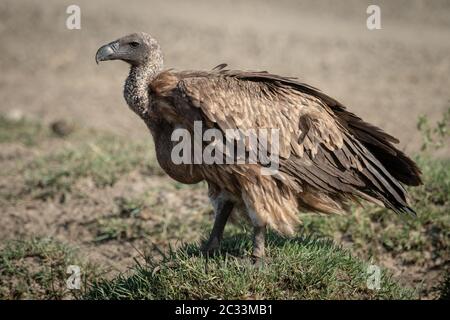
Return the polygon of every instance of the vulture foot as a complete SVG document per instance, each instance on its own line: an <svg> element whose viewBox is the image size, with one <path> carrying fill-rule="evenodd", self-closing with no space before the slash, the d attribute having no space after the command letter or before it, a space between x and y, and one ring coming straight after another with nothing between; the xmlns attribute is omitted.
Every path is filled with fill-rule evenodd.
<svg viewBox="0 0 450 320"><path fill-rule="evenodd" d="M211 255L218 251L220 247L220 240L217 238L216 237L212 238L210 236L210 238L201 248L201 252L205 255Z"/></svg>

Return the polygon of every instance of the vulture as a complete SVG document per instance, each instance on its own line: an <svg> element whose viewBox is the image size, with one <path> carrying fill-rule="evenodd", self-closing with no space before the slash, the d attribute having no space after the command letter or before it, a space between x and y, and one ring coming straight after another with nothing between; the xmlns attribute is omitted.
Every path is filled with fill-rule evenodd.
<svg viewBox="0 0 450 320"><path fill-rule="evenodd" d="M207 181L208 195L214 209L215 219L210 236L201 249L209 254L219 248L225 226L230 216L244 217L253 227L253 240L252 257L255 262L264 257L266 228L270 228L283 235L292 235L300 221L298 213L302 211L330 214L347 212L351 203L363 199L388 208L399 214L416 214L408 204L406 186L416 186L422 183L418 166L406 155L393 145L400 141L378 128L364 121L339 102L321 91L292 77L285 77L265 72L229 70L224 63L209 71L176 71L164 68L162 51L156 40L147 33L133 33L100 47L96 54L96 61L123 60L131 66L124 87L124 97L130 109L144 121L153 136L158 163L170 177L181 183L190 184ZM276 169L267 174L267 161L239 161L208 163L191 161L177 162L173 160L172 152L178 142L173 139L173 132L178 128L195 135L195 122L201 122L201 134L210 128L224 133L221 143L226 143L228 130L244 130L277 129L278 142L257 136L259 146L270 155L275 154ZM250 143L245 136L239 135L234 139L244 145L244 155L255 153L255 143ZM208 144L201 140L200 153Z"/></svg>

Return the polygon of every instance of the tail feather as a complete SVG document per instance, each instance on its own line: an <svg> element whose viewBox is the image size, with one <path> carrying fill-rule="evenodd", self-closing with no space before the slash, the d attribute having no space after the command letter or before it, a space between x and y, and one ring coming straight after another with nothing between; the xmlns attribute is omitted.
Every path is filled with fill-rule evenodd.
<svg viewBox="0 0 450 320"><path fill-rule="evenodd" d="M422 184L422 180L420 176L421 172L415 163L402 152L396 149L394 154L385 151L385 150L373 145L365 145L370 151L382 164L389 172L392 176L402 183L406 185L413 186L417 186Z"/></svg>
<svg viewBox="0 0 450 320"><path fill-rule="evenodd" d="M393 177L403 184L413 186L417 186L422 184L421 176L421 171L413 161L393 145L399 142L396 138L386 133L379 128L364 121L354 114L346 110L345 107L334 101L333 110L341 122L357 140L361 142L387 170Z"/></svg>
<svg viewBox="0 0 450 320"><path fill-rule="evenodd" d="M408 205L407 192L400 182L396 179L376 156L376 155L369 151L359 142L355 141L352 145L359 149L360 154L365 154L361 158L365 163L366 171L364 172L366 176L371 176L377 179L382 188L370 189L366 191L369 195L373 194L377 198L382 201L385 206L390 209L399 214L404 213L416 215L415 211Z"/></svg>

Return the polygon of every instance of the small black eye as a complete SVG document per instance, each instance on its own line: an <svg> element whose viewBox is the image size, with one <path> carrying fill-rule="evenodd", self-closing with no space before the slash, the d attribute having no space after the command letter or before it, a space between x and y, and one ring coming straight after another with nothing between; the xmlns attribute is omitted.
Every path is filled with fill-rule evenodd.
<svg viewBox="0 0 450 320"><path fill-rule="evenodd" d="M140 45L139 42L133 42L135 41L131 42L130 41L130 46L134 48L138 47Z"/></svg>

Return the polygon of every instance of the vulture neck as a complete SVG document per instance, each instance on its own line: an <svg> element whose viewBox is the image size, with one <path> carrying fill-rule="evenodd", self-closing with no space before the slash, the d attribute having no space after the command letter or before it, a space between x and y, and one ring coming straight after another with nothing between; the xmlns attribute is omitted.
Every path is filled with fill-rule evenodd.
<svg viewBox="0 0 450 320"><path fill-rule="evenodd" d="M146 119L148 109L150 104L149 85L156 76L162 71L163 65L162 60L155 63L148 63L137 66L131 66L128 78L126 79L124 91L124 96L127 103L132 110L143 119Z"/></svg>

